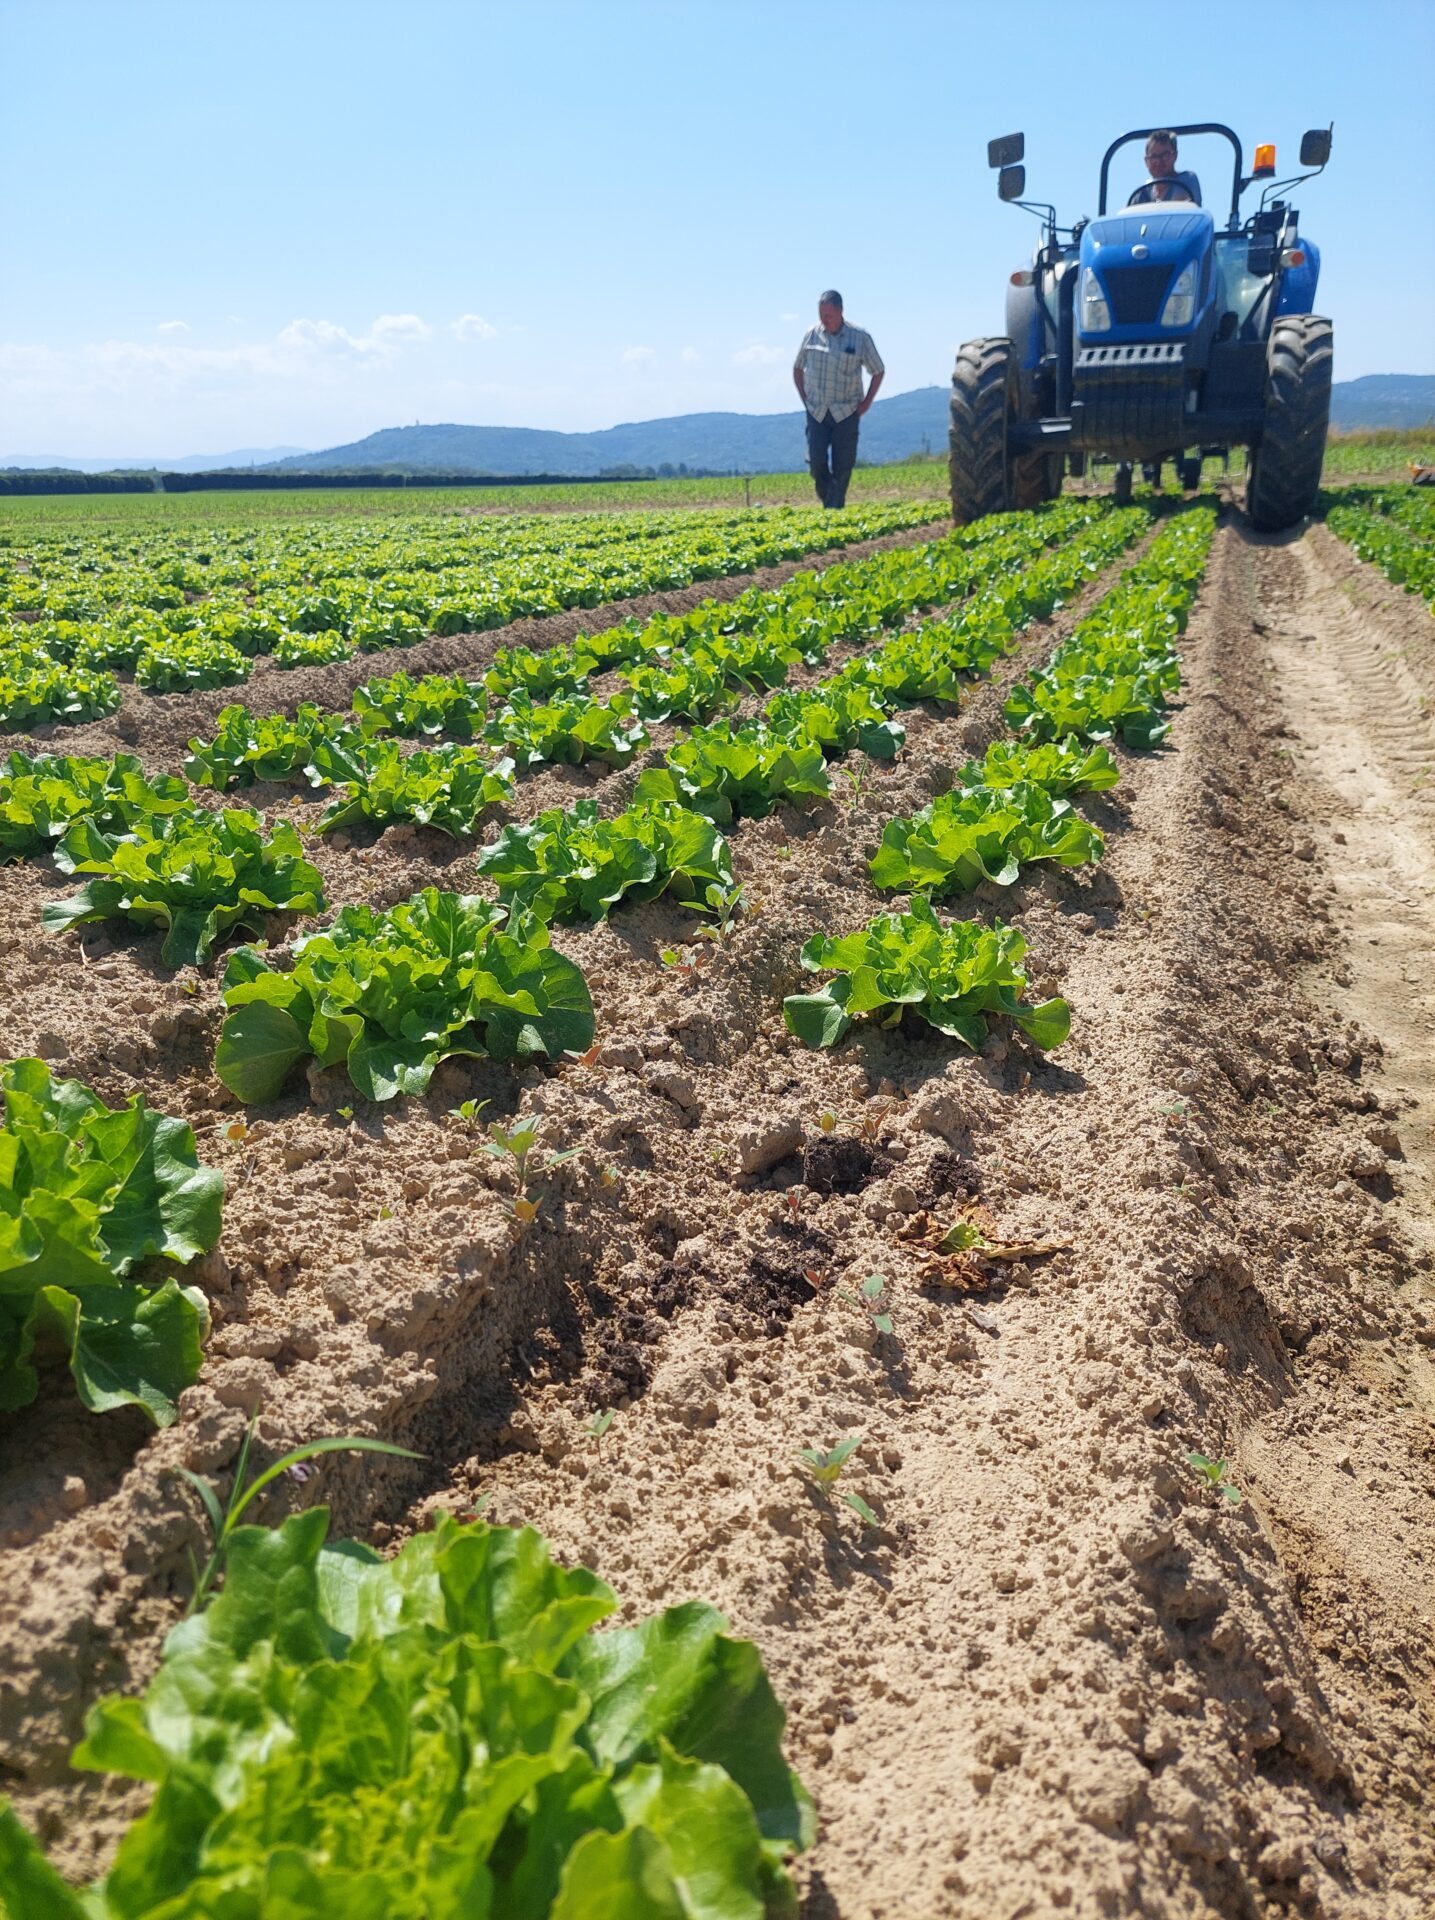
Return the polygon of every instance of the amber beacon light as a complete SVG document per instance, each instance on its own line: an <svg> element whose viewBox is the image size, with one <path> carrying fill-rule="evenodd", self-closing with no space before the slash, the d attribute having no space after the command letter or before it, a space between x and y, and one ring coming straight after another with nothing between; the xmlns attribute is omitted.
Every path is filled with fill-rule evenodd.
<svg viewBox="0 0 1435 1920"><path fill-rule="evenodd" d="M1276 170L1276 149L1274 143L1257 144L1254 151L1253 178L1273 176Z"/></svg>

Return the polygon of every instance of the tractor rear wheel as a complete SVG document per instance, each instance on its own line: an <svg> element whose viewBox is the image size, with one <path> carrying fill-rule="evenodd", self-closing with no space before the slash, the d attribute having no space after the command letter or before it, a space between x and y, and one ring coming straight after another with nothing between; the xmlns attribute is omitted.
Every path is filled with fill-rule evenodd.
<svg viewBox="0 0 1435 1920"><path fill-rule="evenodd" d="M1018 408L1017 365L1009 338L983 338L961 345L955 363L950 404L949 467L953 522L961 525L1017 506L1015 477L1008 449L1008 427Z"/></svg>
<svg viewBox="0 0 1435 1920"><path fill-rule="evenodd" d="M1064 471L1063 456L1035 453L1017 457L1012 463L1013 475L1013 504L1019 509L1031 509L1056 498L1062 490Z"/></svg>
<svg viewBox="0 0 1435 1920"><path fill-rule="evenodd" d="M1246 495L1247 514L1256 528L1270 532L1292 526L1313 510L1318 494L1328 429L1333 365L1333 328L1331 320L1313 315L1289 315L1276 318L1268 347L1265 413L1261 443L1252 451Z"/></svg>

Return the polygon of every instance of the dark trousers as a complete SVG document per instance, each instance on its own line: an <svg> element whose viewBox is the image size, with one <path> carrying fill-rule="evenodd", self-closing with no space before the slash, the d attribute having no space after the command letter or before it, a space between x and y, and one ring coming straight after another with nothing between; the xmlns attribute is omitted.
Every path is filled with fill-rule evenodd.
<svg viewBox="0 0 1435 1920"><path fill-rule="evenodd" d="M820 502L825 507L837 509L845 506L846 492L855 463L858 445L859 417L855 412L840 422L834 422L828 411L819 421L808 414L806 428L809 466Z"/></svg>

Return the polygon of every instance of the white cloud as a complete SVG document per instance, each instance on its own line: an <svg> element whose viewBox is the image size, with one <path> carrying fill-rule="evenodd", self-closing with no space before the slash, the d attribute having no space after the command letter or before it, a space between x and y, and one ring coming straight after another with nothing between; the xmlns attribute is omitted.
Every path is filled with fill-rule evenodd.
<svg viewBox="0 0 1435 1920"><path fill-rule="evenodd" d="M431 329L419 316L410 313L380 315L371 324L370 335L377 340L398 343L423 341L430 337Z"/></svg>
<svg viewBox="0 0 1435 1920"><path fill-rule="evenodd" d="M701 356L697 349L691 346L685 346L682 350L681 357L684 362L690 364L696 364L700 362Z"/></svg>
<svg viewBox="0 0 1435 1920"><path fill-rule="evenodd" d="M277 341L282 348L335 358L368 358L390 356L398 349L428 340L431 330L419 316L412 314L381 314L371 324L367 333L356 335L336 323L324 319L296 318L280 331Z"/></svg>
<svg viewBox="0 0 1435 1920"><path fill-rule="evenodd" d="M781 350L759 343L754 343L732 354L733 364L739 366L765 366L775 364L783 358Z"/></svg>
<svg viewBox="0 0 1435 1920"><path fill-rule="evenodd" d="M655 350L651 346L641 345L634 345L624 349L621 356L623 363L635 365L646 363L655 357Z"/></svg>
<svg viewBox="0 0 1435 1920"><path fill-rule="evenodd" d="M497 337L498 329L481 316L473 313L466 313L451 323L451 330L459 341L468 344L479 344Z"/></svg>
<svg viewBox="0 0 1435 1920"><path fill-rule="evenodd" d="M163 335L178 335L190 332L188 324L182 320L177 319L159 323L156 331Z"/></svg>
<svg viewBox="0 0 1435 1920"><path fill-rule="evenodd" d="M284 348L333 354L362 354L375 352L378 344L375 340L352 335L333 322L302 317L293 320L279 332L278 342Z"/></svg>

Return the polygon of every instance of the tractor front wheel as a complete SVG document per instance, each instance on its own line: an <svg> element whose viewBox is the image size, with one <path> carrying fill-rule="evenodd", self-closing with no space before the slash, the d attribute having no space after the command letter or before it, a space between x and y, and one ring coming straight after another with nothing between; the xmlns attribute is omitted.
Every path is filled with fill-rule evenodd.
<svg viewBox="0 0 1435 1920"><path fill-rule="evenodd" d="M962 344L955 361L950 404L949 467L953 521L959 525L1005 511L1018 504L1008 444L1008 427L1019 405L1017 367L1010 339L985 338Z"/></svg>
<svg viewBox="0 0 1435 1920"><path fill-rule="evenodd" d="M1246 498L1247 514L1257 529L1271 531L1291 527L1308 514L1316 504L1328 431L1333 361L1333 328L1331 320L1313 315L1287 315L1275 319L1268 348L1266 398L1262 439L1251 455Z"/></svg>

